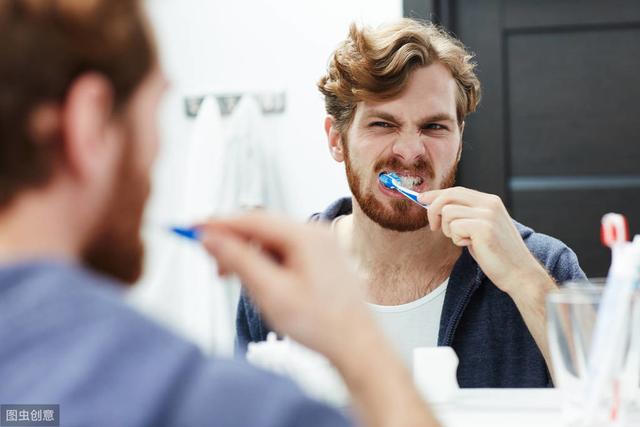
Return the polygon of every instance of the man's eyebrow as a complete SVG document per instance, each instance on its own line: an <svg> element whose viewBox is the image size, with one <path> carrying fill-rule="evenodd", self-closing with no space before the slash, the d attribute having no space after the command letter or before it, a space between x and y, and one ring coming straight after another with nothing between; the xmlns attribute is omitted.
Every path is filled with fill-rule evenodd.
<svg viewBox="0 0 640 427"><path fill-rule="evenodd" d="M447 113L437 113L424 117L420 122L424 124L428 123L442 121L446 121L455 122L458 120L455 118Z"/></svg>
<svg viewBox="0 0 640 427"><path fill-rule="evenodd" d="M370 110L364 114L364 118L367 119L374 118L379 118L388 121L396 123L401 123L401 120L390 113L379 110Z"/></svg>
<svg viewBox="0 0 640 427"><path fill-rule="evenodd" d="M392 114L384 111L378 110L370 110L364 114L364 119L379 118L388 121L400 124L402 123L402 120L396 117ZM421 119L419 123L424 124L441 121L457 122L457 119L447 113L442 112L429 115Z"/></svg>

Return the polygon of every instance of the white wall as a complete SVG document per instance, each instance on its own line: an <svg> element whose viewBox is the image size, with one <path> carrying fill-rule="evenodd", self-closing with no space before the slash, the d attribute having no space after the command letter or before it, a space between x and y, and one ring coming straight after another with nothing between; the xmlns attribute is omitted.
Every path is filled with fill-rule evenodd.
<svg viewBox="0 0 640 427"><path fill-rule="evenodd" d="M283 115L279 135L283 167L289 172L289 193L300 201L292 206L294 215L302 219L314 211L322 209L335 198L348 193L342 165L336 164L329 156L323 129L324 107L315 83L325 70L330 53L346 35L349 23L353 21L376 24L402 16L402 0L254 0L242 1L196 0L149 0L149 10L158 40L164 67L173 85L162 122L162 129L167 153L188 143L189 123L182 112L182 96L186 94L239 91L285 91L287 95L287 112Z"/></svg>
<svg viewBox="0 0 640 427"><path fill-rule="evenodd" d="M157 37L163 67L172 84L163 106L160 123L162 139L161 151L154 174L154 189L147 213L149 224L164 223L178 220L184 173L192 121L185 116L183 96L210 93L284 91L287 97L286 112L278 117L271 117L269 128L285 179L285 189L289 198L289 213L302 220L312 213L323 209L334 200L349 193L342 164L335 163L329 155L323 128L324 108L322 99L314 84L325 71L330 53L345 36L351 21L374 25L399 18L402 14L402 0L250 0L246 1L198 0L147 0L148 12ZM205 318L185 321L190 307L174 303L180 294L189 290L180 283L158 285L164 279L154 275L160 250L151 247L147 278L134 296L135 302L188 336L206 346L207 334L193 334L194 324L211 321ZM207 302L201 311L206 311L212 301ZM206 329L212 325L199 325Z"/></svg>

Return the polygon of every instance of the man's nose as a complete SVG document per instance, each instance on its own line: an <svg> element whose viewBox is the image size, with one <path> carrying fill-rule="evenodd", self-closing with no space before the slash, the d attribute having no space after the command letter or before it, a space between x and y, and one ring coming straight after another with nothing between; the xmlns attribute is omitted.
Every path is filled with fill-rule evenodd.
<svg viewBox="0 0 640 427"><path fill-rule="evenodd" d="M404 134L399 136L394 143L392 150L393 154L401 158L407 162L411 162L424 157L426 154L426 148L422 136L413 132L412 134Z"/></svg>

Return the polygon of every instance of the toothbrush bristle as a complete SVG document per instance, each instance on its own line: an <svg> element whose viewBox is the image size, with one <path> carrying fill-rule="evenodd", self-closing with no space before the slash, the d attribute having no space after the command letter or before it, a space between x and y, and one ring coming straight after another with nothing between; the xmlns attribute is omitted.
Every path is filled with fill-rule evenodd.
<svg viewBox="0 0 640 427"><path fill-rule="evenodd" d="M380 183L381 181L384 186L385 186L390 189L395 189L396 187L396 183L395 185L394 178L389 174L381 173L379 176Z"/></svg>

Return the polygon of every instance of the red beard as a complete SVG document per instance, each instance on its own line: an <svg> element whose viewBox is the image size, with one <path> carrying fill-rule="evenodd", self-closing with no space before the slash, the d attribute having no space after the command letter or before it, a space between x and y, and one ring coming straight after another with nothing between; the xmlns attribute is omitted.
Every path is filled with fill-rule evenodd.
<svg viewBox="0 0 640 427"><path fill-rule="evenodd" d="M427 211L409 200L390 200L391 208L387 207L376 198L373 192L363 192L360 178L353 169L346 140L343 140L346 173L349 186L355 200L366 215L373 221L385 229L401 232L415 231L426 227L429 223ZM433 180L435 175L432 165L424 159L419 159L409 167L401 163L396 157L390 159L377 162L373 169L376 175L382 171L405 170L426 176ZM454 186L457 167L457 162L444 178L440 188L448 188Z"/></svg>
<svg viewBox="0 0 640 427"><path fill-rule="evenodd" d="M97 227L93 238L86 247L83 253L83 260L85 265L92 269L128 284L132 284L138 280L142 273L144 256L144 247L140 234L141 225L146 201L150 192L150 184L148 174L136 171L133 161L133 146L132 141L126 141L126 148L121 162L120 169L110 202L107 206L107 211Z"/></svg>

